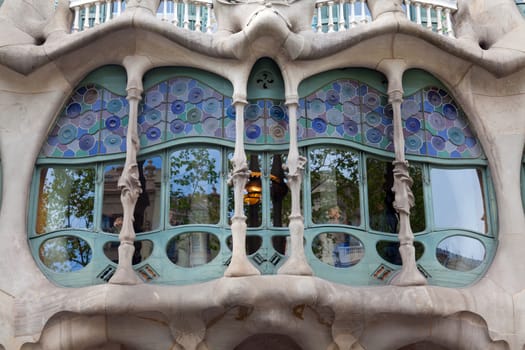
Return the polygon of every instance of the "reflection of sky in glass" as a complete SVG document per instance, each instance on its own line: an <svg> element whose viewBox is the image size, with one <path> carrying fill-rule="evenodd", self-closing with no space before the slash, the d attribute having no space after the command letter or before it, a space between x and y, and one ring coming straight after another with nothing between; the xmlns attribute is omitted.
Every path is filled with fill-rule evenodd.
<svg viewBox="0 0 525 350"><path fill-rule="evenodd" d="M447 228L462 228L484 233L486 232L484 203L481 185L481 180L476 169L431 169L431 175L432 197L434 213L434 221L436 227Z"/></svg>
<svg viewBox="0 0 525 350"><path fill-rule="evenodd" d="M480 261L484 260L485 254L485 249L483 245L479 240L472 238L464 236L453 236L445 239L438 245L438 249L440 249L459 256L466 258Z"/></svg>

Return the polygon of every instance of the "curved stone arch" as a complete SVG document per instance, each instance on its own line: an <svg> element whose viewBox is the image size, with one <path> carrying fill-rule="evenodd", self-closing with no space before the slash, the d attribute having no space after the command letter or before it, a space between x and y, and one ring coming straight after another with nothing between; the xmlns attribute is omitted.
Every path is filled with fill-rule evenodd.
<svg viewBox="0 0 525 350"><path fill-rule="evenodd" d="M359 339L359 343L366 349L386 350L391 349L401 349L414 343L429 342L436 345L440 349L455 349L459 350L478 349L510 350L509 344L505 341L492 339L485 319L478 314L468 311L463 311L443 317L430 317L407 315L384 314L369 321Z"/></svg>

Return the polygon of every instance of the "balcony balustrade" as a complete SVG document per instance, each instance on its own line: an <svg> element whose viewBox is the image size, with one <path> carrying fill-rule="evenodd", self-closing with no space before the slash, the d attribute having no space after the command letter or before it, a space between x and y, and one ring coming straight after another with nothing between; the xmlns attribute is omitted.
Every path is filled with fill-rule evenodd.
<svg viewBox="0 0 525 350"><path fill-rule="evenodd" d="M355 27L372 22L372 17L368 8L366 0L318 0L312 21L312 29L318 33L326 33L346 31ZM159 19L178 27L193 31L199 31L211 34L216 31L216 22L213 10L212 0L162 0L156 14ZM451 15L457 10L457 0L405 0L403 5L407 19L439 34L454 37ZM119 16L124 12L126 4L124 0L71 0L70 7L74 12L74 19L71 32L77 32L89 29Z"/></svg>

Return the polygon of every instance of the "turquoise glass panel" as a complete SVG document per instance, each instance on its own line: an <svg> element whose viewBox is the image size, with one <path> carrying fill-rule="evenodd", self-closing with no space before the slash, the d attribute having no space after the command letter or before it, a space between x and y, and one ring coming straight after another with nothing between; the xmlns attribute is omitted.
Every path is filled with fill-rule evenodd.
<svg viewBox="0 0 525 350"><path fill-rule="evenodd" d="M312 243L312 251L317 258L324 263L335 267L346 268L355 265L361 261L365 253L365 248L363 243L355 236L349 234L338 232L333 233L321 233L315 237Z"/></svg>

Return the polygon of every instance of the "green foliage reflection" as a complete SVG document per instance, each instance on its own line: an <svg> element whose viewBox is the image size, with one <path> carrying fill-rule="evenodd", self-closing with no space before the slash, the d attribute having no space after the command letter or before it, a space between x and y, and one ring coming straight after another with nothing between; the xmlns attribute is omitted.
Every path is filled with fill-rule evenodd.
<svg viewBox="0 0 525 350"><path fill-rule="evenodd" d="M170 158L170 185L171 189L170 194L170 225L191 224L218 224L220 216L220 198L219 191L220 185L219 181L220 175L220 153L217 149L194 148L190 148L173 152Z"/></svg>
<svg viewBox="0 0 525 350"><path fill-rule="evenodd" d="M312 219L314 223L348 224L356 226L360 225L360 210L359 189L360 185L359 176L359 156L353 152L345 150L332 148L319 148L311 150L309 164L311 184Z"/></svg>

